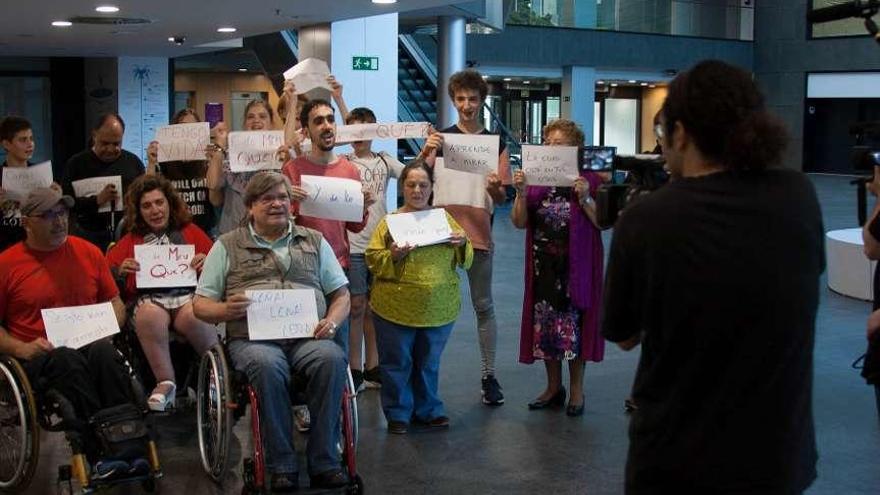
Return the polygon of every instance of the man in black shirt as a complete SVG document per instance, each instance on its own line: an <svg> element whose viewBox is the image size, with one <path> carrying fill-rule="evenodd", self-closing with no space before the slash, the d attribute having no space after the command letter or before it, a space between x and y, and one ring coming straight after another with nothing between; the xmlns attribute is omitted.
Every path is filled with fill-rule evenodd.
<svg viewBox="0 0 880 495"><path fill-rule="evenodd" d="M815 478L816 452L812 412L812 360L820 275L824 268L823 228L819 206L812 184L802 173L776 168L785 146L785 129L764 109L763 100L748 73L721 62L702 62L672 81L657 130L674 181L624 210L615 229L606 280L603 335L627 350L642 343L642 353L632 393L639 408L632 415L626 482L626 494L659 493L766 494L801 493Z"/></svg>
<svg viewBox="0 0 880 495"><path fill-rule="evenodd" d="M64 178L62 185L64 194L75 197L76 201L74 208L75 220L74 232L93 243L104 251L113 239L114 230L123 216L121 211L116 211L129 185L135 178L144 173L143 162L135 155L122 149L123 134L125 129L124 122L118 114L104 114L92 131L92 147L75 155L66 164ZM122 191L118 191L113 184L108 184L96 196L76 197L73 183L84 178L121 176ZM99 212L99 208L110 203L111 212Z"/></svg>

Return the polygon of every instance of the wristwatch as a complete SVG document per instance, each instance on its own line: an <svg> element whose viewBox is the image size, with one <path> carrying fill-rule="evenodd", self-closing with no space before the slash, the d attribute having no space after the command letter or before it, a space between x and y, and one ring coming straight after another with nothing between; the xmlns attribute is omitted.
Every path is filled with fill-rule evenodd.
<svg viewBox="0 0 880 495"><path fill-rule="evenodd" d="M579 198L579 202L581 206L586 206L591 204L595 202L594 201L592 197L588 194L585 195Z"/></svg>

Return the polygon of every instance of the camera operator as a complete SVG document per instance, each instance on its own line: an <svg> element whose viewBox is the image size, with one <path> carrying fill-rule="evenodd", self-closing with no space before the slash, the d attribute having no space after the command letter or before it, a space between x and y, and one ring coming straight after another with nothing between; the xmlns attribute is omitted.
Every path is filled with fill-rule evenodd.
<svg viewBox="0 0 880 495"><path fill-rule="evenodd" d="M812 359L820 274L824 269L823 227L815 190L804 174L778 167L787 140L783 125L766 111L761 94L747 72L719 61L705 61L676 77L670 84L657 131L673 181L626 208L615 227L606 278L603 335L627 350L644 343L632 394L639 408L632 414L625 493L801 493L815 478L816 452L812 408Z"/></svg>

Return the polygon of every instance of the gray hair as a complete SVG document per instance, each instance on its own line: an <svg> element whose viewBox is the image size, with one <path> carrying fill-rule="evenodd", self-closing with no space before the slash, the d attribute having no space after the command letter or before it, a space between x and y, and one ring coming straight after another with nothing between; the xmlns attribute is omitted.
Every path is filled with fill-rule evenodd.
<svg viewBox="0 0 880 495"><path fill-rule="evenodd" d="M292 199L293 196L292 187L287 177L280 173L275 171L262 171L255 174L248 182L245 188L243 200L246 207L249 208L264 194L280 184L283 184L288 195Z"/></svg>

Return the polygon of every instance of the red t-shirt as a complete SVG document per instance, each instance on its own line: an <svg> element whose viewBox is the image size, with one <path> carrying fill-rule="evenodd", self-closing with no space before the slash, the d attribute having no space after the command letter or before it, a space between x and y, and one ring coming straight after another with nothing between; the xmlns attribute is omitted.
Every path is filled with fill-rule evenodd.
<svg viewBox="0 0 880 495"><path fill-rule="evenodd" d="M67 241L59 248L51 252L33 251L23 242L19 242L0 254L0 321L11 335L24 342L29 342L37 338L47 338L41 315L41 309L86 305L107 302L117 296L119 292L103 255L96 246L78 237L68 236Z"/></svg>
<svg viewBox="0 0 880 495"><path fill-rule="evenodd" d="M296 224L320 231L333 250L342 268L350 268L350 247L346 231L359 232L366 226L368 218L366 212L361 222L345 222L337 220L331 220L299 215L299 202L293 202L291 210L295 217ZM360 174L356 166L341 155L336 161L326 165L313 163L305 157L300 157L285 163L282 169L282 173L287 176L293 185L300 186L302 175L310 175L351 179L361 182Z"/></svg>

